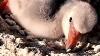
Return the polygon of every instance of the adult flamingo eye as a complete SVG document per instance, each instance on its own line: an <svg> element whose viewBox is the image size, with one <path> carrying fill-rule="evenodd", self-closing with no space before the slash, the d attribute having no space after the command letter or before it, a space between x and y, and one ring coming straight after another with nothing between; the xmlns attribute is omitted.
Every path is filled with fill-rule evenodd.
<svg viewBox="0 0 100 56"><path fill-rule="evenodd" d="M70 17L69 22L72 22L72 17Z"/></svg>

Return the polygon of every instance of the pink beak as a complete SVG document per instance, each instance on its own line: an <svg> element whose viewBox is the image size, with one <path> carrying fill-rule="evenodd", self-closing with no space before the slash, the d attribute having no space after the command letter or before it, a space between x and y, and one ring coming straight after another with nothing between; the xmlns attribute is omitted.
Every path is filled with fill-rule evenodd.
<svg viewBox="0 0 100 56"><path fill-rule="evenodd" d="M65 41L66 49L73 48L75 47L79 39L81 34L79 33L81 32L76 31L76 30L73 25L74 24L71 24L69 30L68 39Z"/></svg>

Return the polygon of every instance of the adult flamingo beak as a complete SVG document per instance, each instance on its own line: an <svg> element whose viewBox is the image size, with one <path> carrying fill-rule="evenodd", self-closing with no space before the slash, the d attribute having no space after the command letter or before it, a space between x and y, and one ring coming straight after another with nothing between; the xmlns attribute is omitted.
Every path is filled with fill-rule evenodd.
<svg viewBox="0 0 100 56"><path fill-rule="evenodd" d="M65 42L66 49L72 48L71 49L75 47L77 43L80 38L80 34L81 36L80 32L78 32L75 28L73 24L70 24L69 32L68 37L68 38Z"/></svg>
<svg viewBox="0 0 100 56"><path fill-rule="evenodd" d="M8 0L3 0L0 4L0 9L2 10L7 9L8 11L8 5L7 7Z"/></svg>

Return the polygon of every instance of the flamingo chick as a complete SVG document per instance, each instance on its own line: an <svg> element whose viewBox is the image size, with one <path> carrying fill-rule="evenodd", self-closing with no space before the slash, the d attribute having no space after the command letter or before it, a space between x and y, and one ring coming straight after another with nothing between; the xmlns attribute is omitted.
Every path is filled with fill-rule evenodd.
<svg viewBox="0 0 100 56"><path fill-rule="evenodd" d="M77 43L78 39L80 39L80 35L83 34L85 34L91 31L95 25L97 21L97 16L94 9L93 9L91 5L85 2L81 1L74 0L66 2L65 4L61 6L58 12L53 15L55 16L50 17L49 15L51 8L50 10L51 6L50 8L51 2L54 0L5 0L3 1L7 1L7 5L12 13L16 18L15 20L19 22L23 27L29 31L35 36L47 38L54 39L56 39L60 37L64 34L65 36L65 45L67 49L70 48L74 48ZM4 7L6 6L2 6L0 7Z"/></svg>

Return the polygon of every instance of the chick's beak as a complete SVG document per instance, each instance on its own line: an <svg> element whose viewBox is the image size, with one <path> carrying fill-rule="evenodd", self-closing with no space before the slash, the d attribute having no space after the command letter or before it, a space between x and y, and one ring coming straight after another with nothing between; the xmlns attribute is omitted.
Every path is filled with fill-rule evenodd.
<svg viewBox="0 0 100 56"><path fill-rule="evenodd" d="M73 48L75 47L79 39L81 34L79 33L81 32L79 32L75 29L73 24L70 24L69 32L68 37L68 38L65 42L66 49Z"/></svg>

